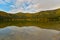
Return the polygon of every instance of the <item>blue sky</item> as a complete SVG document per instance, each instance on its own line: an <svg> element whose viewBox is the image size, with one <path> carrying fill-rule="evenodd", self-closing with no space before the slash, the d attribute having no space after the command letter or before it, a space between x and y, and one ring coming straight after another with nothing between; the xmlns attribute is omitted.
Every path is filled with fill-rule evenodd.
<svg viewBox="0 0 60 40"><path fill-rule="evenodd" d="M11 5L14 5L14 1L16 0L11 0L8 2L5 0L1 0L0 3L1 1L0 6L0 10L9 11L12 9Z"/></svg>
<svg viewBox="0 0 60 40"><path fill-rule="evenodd" d="M14 12L12 13L19 12L36 12L45 10L49 10L53 9L60 8L60 0L0 0L0 10L8 12Z"/></svg>

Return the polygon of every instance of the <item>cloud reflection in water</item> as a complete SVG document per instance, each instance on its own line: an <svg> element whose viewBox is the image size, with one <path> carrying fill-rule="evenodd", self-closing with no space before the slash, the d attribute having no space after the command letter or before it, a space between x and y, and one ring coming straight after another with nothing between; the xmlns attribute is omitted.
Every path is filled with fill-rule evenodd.
<svg viewBox="0 0 60 40"><path fill-rule="evenodd" d="M19 27L13 26L9 26L5 28L1 28L0 31L0 40L55 40L54 38L57 37L58 39L57 40L59 40L58 36L57 36L59 33L59 31L55 30L48 29L44 29L34 26L32 26L26 27L27 26L23 27Z"/></svg>

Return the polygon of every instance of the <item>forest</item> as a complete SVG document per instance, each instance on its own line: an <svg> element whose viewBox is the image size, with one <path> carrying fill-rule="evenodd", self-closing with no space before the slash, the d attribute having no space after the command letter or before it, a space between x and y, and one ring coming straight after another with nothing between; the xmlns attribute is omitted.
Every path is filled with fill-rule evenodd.
<svg viewBox="0 0 60 40"><path fill-rule="evenodd" d="M51 21L55 22L56 21L60 21L60 9L55 9L57 10L51 10L43 11L35 13L24 13L20 12L15 14L5 13L7 12L0 11L0 21L19 21L24 20L29 21L33 21L46 22L53 22Z"/></svg>
<svg viewBox="0 0 60 40"><path fill-rule="evenodd" d="M44 28L49 28L56 29L60 28L60 9L55 9L57 10L48 10L35 13L25 13L19 12L15 14L8 13L6 12L0 11L0 28L3 22L4 26L5 24L8 25L6 24L10 25L23 26L38 26ZM50 26L51 26L51 27L50 28Z"/></svg>

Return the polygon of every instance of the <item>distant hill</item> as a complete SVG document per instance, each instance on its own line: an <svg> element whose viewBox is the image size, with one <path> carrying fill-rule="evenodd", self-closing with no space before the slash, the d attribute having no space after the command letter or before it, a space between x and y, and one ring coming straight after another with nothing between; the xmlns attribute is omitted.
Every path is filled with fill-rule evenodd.
<svg viewBox="0 0 60 40"><path fill-rule="evenodd" d="M54 29L60 30L60 9L55 9L57 10L48 10L35 13L24 13L20 12L15 14L10 13L12 14L8 13L5 12L1 11L0 12L0 27L6 27L7 25L10 26L8 25L12 26L10 25L15 26L13 25L18 26L36 26L44 28L48 28L51 29L49 28ZM3 24L2 25L2 23L3 23Z"/></svg>
<svg viewBox="0 0 60 40"><path fill-rule="evenodd" d="M43 11L35 13L24 13L20 12L15 14L5 13L7 12L0 11L0 20L4 19L5 21L5 19L7 20L10 19L8 20L13 19L15 20L20 19L18 20L22 19L35 20L39 20L43 21L41 20L45 21L43 20L55 21L53 20L58 21L60 18L60 9L55 9L57 10L51 10Z"/></svg>

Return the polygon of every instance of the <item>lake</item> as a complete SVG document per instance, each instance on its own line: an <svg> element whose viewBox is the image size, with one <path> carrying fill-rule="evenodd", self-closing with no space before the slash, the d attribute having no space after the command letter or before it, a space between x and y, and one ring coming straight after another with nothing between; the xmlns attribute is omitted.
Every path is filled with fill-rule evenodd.
<svg viewBox="0 0 60 40"><path fill-rule="evenodd" d="M45 29L35 26L25 26L21 27L15 26L8 26L4 28L0 28L0 40L59 40L60 38L60 31L57 30Z"/></svg>
<svg viewBox="0 0 60 40"><path fill-rule="evenodd" d="M59 32L60 28L59 27L60 25L56 23L57 24L54 23L49 23L51 24L46 23L48 24L44 23L45 24L41 23L37 23L33 22L34 23L30 22L22 22L16 21L18 22L11 21L13 22L0 22L0 40L59 40L60 38L60 30Z"/></svg>
<svg viewBox="0 0 60 40"><path fill-rule="evenodd" d="M29 21L28 22L26 21L11 21L7 22L9 21L5 22L3 21L1 22L0 23L0 28L3 28L9 26L17 26L21 27L26 26L36 26L42 28L49 29L60 30L60 22L50 22L52 23L48 22L50 23L46 22L47 23L41 22L36 21L38 22L35 21L31 21L33 22Z"/></svg>

